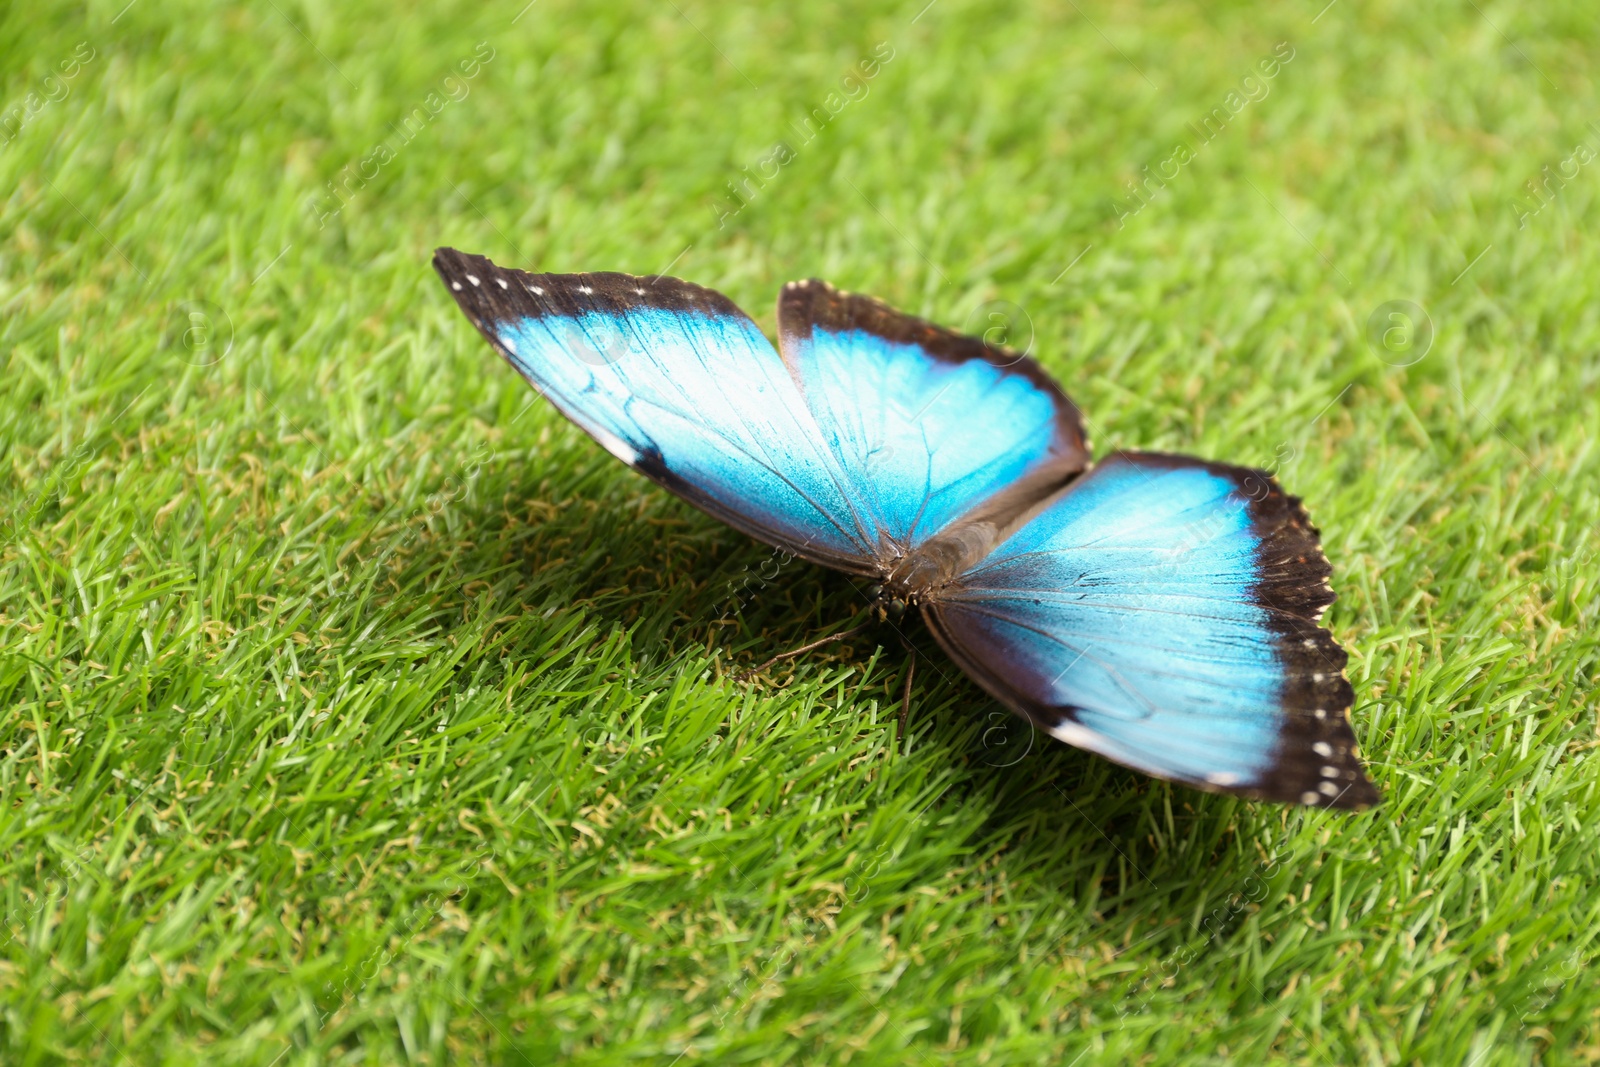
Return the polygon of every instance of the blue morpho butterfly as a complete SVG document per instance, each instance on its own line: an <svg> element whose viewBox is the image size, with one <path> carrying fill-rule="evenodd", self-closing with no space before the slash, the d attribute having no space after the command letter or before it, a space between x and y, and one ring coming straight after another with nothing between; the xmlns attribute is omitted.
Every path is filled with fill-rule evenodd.
<svg viewBox="0 0 1600 1067"><path fill-rule="evenodd" d="M433 263L462 309L497 350L558 409L623 462L724 523L801 558L875 581L877 604L893 613L916 605L943 650L988 692L1056 738L1146 773L1214 792L1326 807L1362 808L1379 800L1363 770L1347 714L1354 693L1343 672L1348 656L1317 620L1335 598L1317 533L1297 498L1285 494L1267 472L1174 455L1120 451L1091 466L1079 411L1037 364L1011 351L954 333L816 280L786 284L777 305L778 350L743 311L720 293L672 278L606 273L554 275L502 269L483 257L441 248Z"/></svg>

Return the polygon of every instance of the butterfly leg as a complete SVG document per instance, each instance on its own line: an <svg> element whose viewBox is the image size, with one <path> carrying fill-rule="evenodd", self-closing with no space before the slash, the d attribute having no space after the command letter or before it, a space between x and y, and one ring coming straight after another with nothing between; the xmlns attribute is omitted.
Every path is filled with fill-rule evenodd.
<svg viewBox="0 0 1600 1067"><path fill-rule="evenodd" d="M907 731L907 723L910 706L912 685L915 671L916 653L908 644L907 649L909 653L901 707L898 720L898 730L896 740L897 747L902 743Z"/></svg>
<svg viewBox="0 0 1600 1067"><path fill-rule="evenodd" d="M740 682L747 681L775 663L795 657L822 646L854 636L871 626L873 622L869 621L845 631L822 638L818 640L772 657L755 667L735 674L734 679Z"/></svg>

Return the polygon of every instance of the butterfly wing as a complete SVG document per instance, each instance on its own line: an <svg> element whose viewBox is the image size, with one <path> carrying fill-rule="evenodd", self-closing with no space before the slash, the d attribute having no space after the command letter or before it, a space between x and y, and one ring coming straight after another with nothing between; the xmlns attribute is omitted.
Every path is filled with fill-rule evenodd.
<svg viewBox="0 0 1600 1067"><path fill-rule="evenodd" d="M560 411L628 465L734 528L820 564L873 576L879 533L857 505L857 477L841 468L780 356L752 320L720 293L675 279L606 273L564 275L534 274L500 268L485 258L440 248L433 264L462 309L497 350Z"/></svg>
<svg viewBox="0 0 1600 1067"><path fill-rule="evenodd" d="M881 578L915 544L926 543L959 516L1012 517L1064 484L1088 462L1078 411L1036 364L1007 350L956 334L816 281L786 285L779 304L781 358L751 319L719 293L675 279L604 273L568 275L532 274L498 267L485 258L440 248L434 265L460 305L494 347L559 409L623 461L726 523L805 558L854 573Z"/></svg>
<svg viewBox="0 0 1600 1067"><path fill-rule="evenodd" d="M1373 805L1379 797L1363 772L1347 713L1354 694L1342 671L1348 656L1317 620L1336 597L1326 581L1331 571L1299 500L1285 495L1268 473L1161 454L1117 454L1103 461L1042 509L984 559L936 594L925 615L945 650L993 694L1058 738L1149 774L1205 789L1258 798L1345 808Z"/></svg>
<svg viewBox="0 0 1600 1067"><path fill-rule="evenodd" d="M890 540L895 556L929 540L961 517L990 507L1013 513L1055 491L1087 465L1088 453L1080 416L1074 405L1033 360L904 314L870 298L838 291L818 280L788 284L778 299L779 346L814 416L842 467L861 472L858 503Z"/></svg>

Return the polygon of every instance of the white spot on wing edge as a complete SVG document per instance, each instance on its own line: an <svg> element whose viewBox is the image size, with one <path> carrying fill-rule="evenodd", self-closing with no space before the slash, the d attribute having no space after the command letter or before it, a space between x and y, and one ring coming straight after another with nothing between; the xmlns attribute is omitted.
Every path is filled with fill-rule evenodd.
<svg viewBox="0 0 1600 1067"><path fill-rule="evenodd" d="M1074 722L1067 720L1047 730L1050 735L1066 743L1094 752L1102 752L1104 748L1104 739L1094 732Z"/></svg>
<svg viewBox="0 0 1600 1067"><path fill-rule="evenodd" d="M531 285L526 288L534 294L540 296L544 295L544 290L540 287Z"/></svg>
<svg viewBox="0 0 1600 1067"><path fill-rule="evenodd" d="M504 290L508 290L509 287L505 280L497 277L493 280Z"/></svg>
<svg viewBox="0 0 1600 1067"><path fill-rule="evenodd" d="M1045 731L1058 740L1100 755L1129 767L1161 777L1173 777L1172 772L1159 769L1154 766L1135 749L1119 744L1111 739L1069 719ZM1239 783L1212 782L1218 785Z"/></svg>
<svg viewBox="0 0 1600 1067"><path fill-rule="evenodd" d="M1186 780L1170 771L1156 768L1136 750L1119 744L1109 738L1069 719L1045 731L1057 739L1074 746L1100 755L1129 767L1160 777ZM1230 772L1210 772L1203 780L1208 784L1220 787L1230 787L1244 784L1248 776ZM1311 794L1313 800L1306 803L1316 802L1315 794Z"/></svg>
<svg viewBox="0 0 1600 1067"><path fill-rule="evenodd" d="M462 286L459 282L455 281L451 281L450 285L453 291L462 291Z"/></svg>
<svg viewBox="0 0 1600 1067"><path fill-rule="evenodd" d="M1312 805L1317 804L1321 802L1321 798L1317 792L1311 791L1305 791L1300 798L1303 804Z"/></svg>
<svg viewBox="0 0 1600 1067"><path fill-rule="evenodd" d="M593 293L592 287L584 286L579 286L577 291L585 295L589 295Z"/></svg>
<svg viewBox="0 0 1600 1067"><path fill-rule="evenodd" d="M1313 750L1318 756L1327 757L1332 755L1332 747L1326 742L1319 741L1313 744Z"/></svg>
<svg viewBox="0 0 1600 1067"><path fill-rule="evenodd" d="M477 276L470 274L465 274L466 279L475 287L480 286L480 280Z"/></svg>
<svg viewBox="0 0 1600 1067"><path fill-rule="evenodd" d="M641 457L640 453L625 441L608 431L598 426L586 426L585 429L611 454L631 467L637 464Z"/></svg>

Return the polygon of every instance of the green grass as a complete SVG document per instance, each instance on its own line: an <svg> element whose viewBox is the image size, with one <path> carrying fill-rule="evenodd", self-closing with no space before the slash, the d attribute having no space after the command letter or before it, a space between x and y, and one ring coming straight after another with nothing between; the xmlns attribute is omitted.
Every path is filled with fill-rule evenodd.
<svg viewBox="0 0 1600 1067"><path fill-rule="evenodd" d="M952 0L737 8L705 2L455 4L420 10L268 0L231 7L97 0L84 6L12 4L0 25L0 280L0 510L0 1059L9 1064L638 1063L1576 1063L1600 1060L1600 786L1596 734L1600 382L1600 163L1570 162L1534 214L1525 183L1600 145L1592 5L1491 3L1045 4ZM629 473L541 402L475 335L427 265L441 243L542 270L665 270L728 292L769 330L781 282L816 275L960 328L1009 300L1015 329L1087 412L1096 447L1168 449L1274 468L1321 525L1341 598L1327 620L1351 652L1355 725L1386 803L1356 817L1204 796L999 727L998 707L937 656L916 672L908 751L891 740L906 656L891 639L823 650L751 689L726 673L845 624L861 604L844 579L796 562L733 613L730 595L770 554ZM1126 191L1286 40L1294 58L1136 214ZM1368 342L1368 316L1390 299L1426 309L1432 345L1395 353ZM794 129L883 41L894 56L809 144ZM794 158L719 228L727 187L782 143ZM434 92L438 115L397 133ZM369 176L336 202L326 182Z"/></svg>

